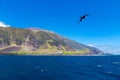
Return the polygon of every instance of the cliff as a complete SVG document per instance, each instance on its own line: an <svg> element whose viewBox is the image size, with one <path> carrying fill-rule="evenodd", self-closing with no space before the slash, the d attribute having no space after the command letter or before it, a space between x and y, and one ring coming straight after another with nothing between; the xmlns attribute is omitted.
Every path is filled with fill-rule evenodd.
<svg viewBox="0 0 120 80"><path fill-rule="evenodd" d="M99 54L103 52L101 51L96 48L90 47L85 45L69 39L61 36L55 33L49 31L36 29L22 29L9 27L7 28L0 27L0 53L3 54L20 54L25 55L23 54L43 55L47 54L52 55L52 54L56 55L60 54L58 55L90 55Z"/></svg>

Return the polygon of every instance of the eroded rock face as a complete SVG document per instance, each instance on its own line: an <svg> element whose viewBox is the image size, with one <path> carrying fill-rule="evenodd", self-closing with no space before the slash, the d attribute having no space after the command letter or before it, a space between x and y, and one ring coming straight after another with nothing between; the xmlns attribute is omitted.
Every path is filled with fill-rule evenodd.
<svg viewBox="0 0 120 80"><path fill-rule="evenodd" d="M8 27L10 28L0 28L0 46L7 45L5 46L10 46L14 44L15 44L15 47L11 47L1 50L0 51L3 52L7 51L11 52L11 51L23 49L27 51L35 51L40 50L47 49L55 51L74 51L85 50L89 50L89 52L87 53L97 54L101 53L101 51L95 48L91 47L85 45L72 40L66 38L59 35L55 33L44 30L39 30L35 32L33 29L22 29L14 28Z"/></svg>

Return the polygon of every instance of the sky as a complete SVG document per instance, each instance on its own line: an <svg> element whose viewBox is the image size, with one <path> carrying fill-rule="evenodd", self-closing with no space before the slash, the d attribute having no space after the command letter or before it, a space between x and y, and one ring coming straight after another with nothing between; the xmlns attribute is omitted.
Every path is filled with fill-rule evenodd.
<svg viewBox="0 0 120 80"><path fill-rule="evenodd" d="M0 25L9 26L20 28L25 28L34 27L52 31L61 35L65 37L69 38L78 42L92 46L94 46L98 47L102 49L104 47L116 46L118 49L118 45L120 48L120 0L0 0ZM89 16L80 23L78 25L77 23L79 20L80 16L85 15L85 14L89 14Z"/></svg>

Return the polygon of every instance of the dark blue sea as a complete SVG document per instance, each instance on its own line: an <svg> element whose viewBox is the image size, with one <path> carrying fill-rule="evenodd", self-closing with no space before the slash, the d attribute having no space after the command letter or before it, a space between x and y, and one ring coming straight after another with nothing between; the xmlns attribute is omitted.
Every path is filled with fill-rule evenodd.
<svg viewBox="0 0 120 80"><path fill-rule="evenodd" d="M0 80L120 80L120 56L0 56Z"/></svg>

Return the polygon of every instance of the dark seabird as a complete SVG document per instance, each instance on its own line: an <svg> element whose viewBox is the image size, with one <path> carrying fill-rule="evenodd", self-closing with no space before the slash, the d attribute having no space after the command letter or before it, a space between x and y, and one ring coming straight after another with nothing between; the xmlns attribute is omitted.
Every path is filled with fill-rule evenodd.
<svg viewBox="0 0 120 80"><path fill-rule="evenodd" d="M81 15L79 22L77 23L79 23L88 16L90 15L83 15L82 17Z"/></svg>

